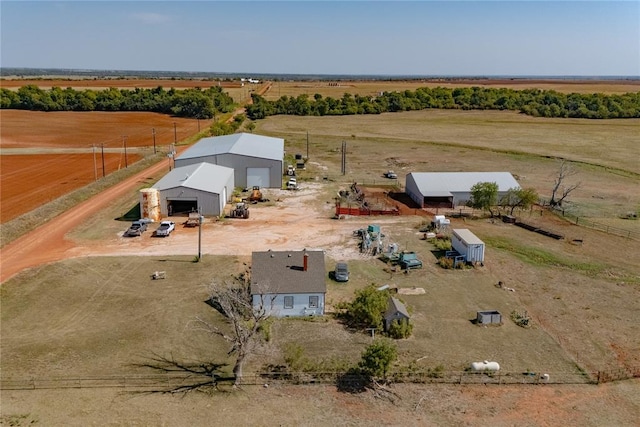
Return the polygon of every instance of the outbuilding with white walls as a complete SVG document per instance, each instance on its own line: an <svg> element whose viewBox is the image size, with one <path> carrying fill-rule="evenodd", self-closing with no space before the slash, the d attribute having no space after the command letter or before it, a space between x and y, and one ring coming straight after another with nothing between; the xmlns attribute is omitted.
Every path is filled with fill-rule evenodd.
<svg viewBox="0 0 640 427"><path fill-rule="evenodd" d="M485 246L484 242L467 229L453 229L452 231L451 242L452 248L464 257L465 261L469 263L484 263L484 253Z"/></svg>

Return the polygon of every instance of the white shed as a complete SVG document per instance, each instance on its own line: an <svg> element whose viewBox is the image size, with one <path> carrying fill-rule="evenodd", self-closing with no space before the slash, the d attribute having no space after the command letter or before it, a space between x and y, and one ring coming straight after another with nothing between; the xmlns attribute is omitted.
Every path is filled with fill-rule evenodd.
<svg viewBox="0 0 640 427"><path fill-rule="evenodd" d="M453 229L451 240L452 248L457 251L460 255L464 256L466 262L475 263L480 262L480 263L484 262L484 252L485 246L484 242L467 229Z"/></svg>

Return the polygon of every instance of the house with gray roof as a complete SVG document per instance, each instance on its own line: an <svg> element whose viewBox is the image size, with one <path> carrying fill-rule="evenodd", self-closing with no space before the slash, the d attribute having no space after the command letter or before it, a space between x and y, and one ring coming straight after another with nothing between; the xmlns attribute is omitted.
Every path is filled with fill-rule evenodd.
<svg viewBox="0 0 640 427"><path fill-rule="evenodd" d="M410 321L410 315L404 304L398 299L394 297L389 297L387 309L383 316L384 320L384 330L388 331L393 321Z"/></svg>
<svg viewBox="0 0 640 427"><path fill-rule="evenodd" d="M413 172L406 175L405 192L421 207L439 207L452 208L464 204L471 199L471 187L480 182L495 182L498 186L498 198L502 197L510 188L521 188L510 172Z"/></svg>
<svg viewBox="0 0 640 427"><path fill-rule="evenodd" d="M175 166L179 167L204 162L234 169L235 186L250 188L257 186L268 188L282 188L284 148L284 139L247 133L238 133L229 135L205 138L200 140L175 159Z"/></svg>
<svg viewBox="0 0 640 427"><path fill-rule="evenodd" d="M201 209L201 214L205 216L221 216L224 212L224 207L233 193L234 187L234 172L231 168L200 162L200 163L176 167L155 184L152 188L157 189L161 215L165 217L183 214Z"/></svg>
<svg viewBox="0 0 640 427"><path fill-rule="evenodd" d="M253 252L252 257L250 291L254 308L259 309L263 307L275 317L293 317L319 315L324 315L326 288L325 276L327 276L324 252L319 250L285 251L270 251Z"/></svg>

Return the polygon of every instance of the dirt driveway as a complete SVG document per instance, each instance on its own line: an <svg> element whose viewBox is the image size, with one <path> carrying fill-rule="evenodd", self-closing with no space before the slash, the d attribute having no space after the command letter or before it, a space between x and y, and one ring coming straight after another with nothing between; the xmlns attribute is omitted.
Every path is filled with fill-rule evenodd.
<svg viewBox="0 0 640 427"><path fill-rule="evenodd" d="M341 220L332 219L334 206L331 202L319 206L316 200L322 184L304 184L302 189L294 193L284 190L272 189L266 190L267 196L273 201L265 205L250 205L251 215L249 219L225 219L218 221L207 219L202 227L201 250L203 255L225 255L250 256L252 251L275 250L324 249L329 257L336 259L353 259L361 256L355 243L350 244L352 230L371 224L371 218L364 217ZM126 238L122 236L126 224L109 238L97 240L70 238L67 234L92 215L104 208L118 198L125 197L151 171L147 170L113 187L6 246L1 250L2 262L1 278L3 282L24 269L68 258L87 256L156 255L196 255L198 248L198 228L186 228L181 225L185 218L170 218L178 224L176 231L167 238L153 238L150 231L140 238ZM397 218L378 218L374 221L381 224L397 221ZM162 163L153 168L161 168L166 166Z"/></svg>

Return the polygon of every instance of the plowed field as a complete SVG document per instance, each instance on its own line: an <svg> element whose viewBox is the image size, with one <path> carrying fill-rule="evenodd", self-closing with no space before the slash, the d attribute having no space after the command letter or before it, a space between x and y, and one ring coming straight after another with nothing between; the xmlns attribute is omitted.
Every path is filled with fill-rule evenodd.
<svg viewBox="0 0 640 427"><path fill-rule="evenodd" d="M94 181L96 174L102 178L102 164L100 154L96 155L96 167L94 168L94 158L92 154L45 154L41 155L8 155L0 156L0 166L2 171L1 206L1 218L2 224L15 218L63 195ZM117 170L125 166L122 154L109 153L104 156L106 173ZM139 154L128 154L128 161L132 163L142 158Z"/></svg>
<svg viewBox="0 0 640 427"><path fill-rule="evenodd" d="M62 195L84 186L103 175L102 149L104 148L104 175L130 165L144 156L153 152L154 132L156 149L162 152L169 152L169 144L194 134L210 125L211 121L177 118L166 115L150 113L92 112L37 112L14 110L0 110L1 133L0 144L0 202L1 206L0 221L4 223ZM125 143L128 152L125 158Z"/></svg>

